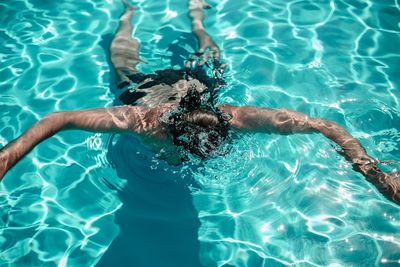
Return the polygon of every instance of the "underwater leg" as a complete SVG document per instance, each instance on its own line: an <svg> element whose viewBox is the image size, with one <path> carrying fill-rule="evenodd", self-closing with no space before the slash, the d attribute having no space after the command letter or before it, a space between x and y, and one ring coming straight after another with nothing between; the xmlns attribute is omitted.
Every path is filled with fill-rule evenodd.
<svg viewBox="0 0 400 267"><path fill-rule="evenodd" d="M140 46L138 40L137 40L131 36L132 34L133 27L131 23L132 18L136 9L136 8L130 5L125 1L123 1L125 8L125 10L120 19L119 27L111 44L111 61L116 72L117 79L117 83L118 87L122 87L124 85L128 83L129 84L131 80L129 77L130 75L139 74L139 72L135 67L140 63L140 59L139 52Z"/></svg>

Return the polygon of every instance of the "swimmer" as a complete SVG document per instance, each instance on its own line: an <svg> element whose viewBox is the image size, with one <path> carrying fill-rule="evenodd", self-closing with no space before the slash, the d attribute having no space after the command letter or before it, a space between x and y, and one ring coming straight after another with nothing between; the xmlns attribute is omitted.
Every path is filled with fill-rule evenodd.
<svg viewBox="0 0 400 267"><path fill-rule="evenodd" d="M378 168L379 161L369 156L361 144L344 129L334 122L318 118L311 118L304 114L286 109L262 108L251 106L214 105L213 96L223 81L221 77L225 66L220 63L220 50L203 26L204 13L203 9L210 7L201 0L189 0L189 15L192 20L192 30L199 43L199 50L187 63L185 68L181 70L170 69L158 71L154 74L144 74L138 71L136 67L140 62L138 41L131 37L132 28L131 21L136 9L125 2L125 10L120 19L119 27L111 45L111 60L117 76L117 86L123 91L119 97L123 105L114 107L51 113L34 125L23 134L0 150L0 181L9 169L37 145L44 140L62 131L77 129L94 132L109 133L123 133L135 135L153 150L171 164L177 164L188 159L185 155L189 153L201 159L220 155L218 147L228 140L232 131L272 133L285 135L299 133L305 134L320 133L337 144L341 149L340 153L352 164L354 169L360 173L387 198L400 205L400 172L386 173ZM208 76L205 69L209 61L213 67L213 77Z"/></svg>

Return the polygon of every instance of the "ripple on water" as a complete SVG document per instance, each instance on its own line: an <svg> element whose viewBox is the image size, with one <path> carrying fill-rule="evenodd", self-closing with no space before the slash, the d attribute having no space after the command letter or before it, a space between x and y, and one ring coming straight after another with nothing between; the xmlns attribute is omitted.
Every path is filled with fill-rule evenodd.
<svg viewBox="0 0 400 267"><path fill-rule="evenodd" d="M371 264L377 262L380 255L377 245L376 241L372 238L361 233L359 234L355 234L351 236L341 240L336 241L332 241L333 249L334 256L338 258L342 264L346 265L353 264L358 264L366 266Z"/></svg>
<svg viewBox="0 0 400 267"><path fill-rule="evenodd" d="M45 264L68 264L68 266L93 266L119 231L114 222L113 211L119 208L120 203L115 194L105 190L105 186L96 186L97 181L89 176L102 177L102 173L94 173L96 168L101 168L103 162L96 161L92 154L81 152L87 150L86 146L79 146L85 139L87 134L60 135L49 140L34 150L15 167L1 185L1 216L0 265L12 263L16 266L37 266ZM2 15L0 19L2 25L7 25L0 33L0 38L6 45L0 49L0 84L3 95L0 99L0 138L3 145L17 136L24 130L46 114L63 109L75 109L81 107L103 106L110 101L105 95L104 85L98 87L101 68L94 61L103 55L103 49L97 45L101 34L108 31L108 9L99 10L93 3L83 3L84 8L91 9L91 23L81 23L72 16L80 6L70 3L70 9L61 12L59 4L51 8L49 3L34 1L27 2L17 1L12 5L0 4ZM95 196L87 203L81 202L75 213L64 201L73 192L72 188L81 176L86 180L84 193L74 197L77 202L81 195ZM73 63L72 53L79 55L85 54L87 58ZM72 102L68 100L69 93L76 96L81 102ZM75 64L87 65L82 69L70 67ZM71 25L81 25L89 28L75 29ZM82 75L84 69L92 69L93 72ZM77 155L85 155L91 157L78 159ZM58 218L64 214L69 220ZM88 30L87 34L79 32Z"/></svg>
<svg viewBox="0 0 400 267"><path fill-rule="evenodd" d="M316 26L322 24L327 20L331 10L331 6L330 2L326 1L296 1L288 4L290 14L288 22L300 27L305 26L311 26L315 25Z"/></svg>
<svg viewBox="0 0 400 267"><path fill-rule="evenodd" d="M331 147L331 143L319 135L285 136L257 134L236 136L227 155L204 162L198 168L186 166L202 189L193 185L193 200L202 224L198 231L202 264L207 267L220 266L395 266L399 260L399 208L386 200ZM372 155L380 159L400 160L399 147L399 74L399 6L389 2L341 1L229 1L211 3L215 8L207 11L206 26L221 48L223 57L229 65L228 86L221 91L221 102L234 104L289 108L335 120L356 136ZM16 166L0 186L0 265L31 266L51 265L68 266L94 266L120 231L113 217L122 204L115 193L128 182L120 179L107 161L106 136L75 132L60 134L44 143ZM0 39L3 44L0 48L0 144L4 145L48 112L103 106L112 104L107 53L98 43L106 35L115 31L122 6L118 1L55 2L32 0L0 4ZM177 38L183 42L186 56L195 49L186 12L186 3L140 2L134 35L141 40L141 57L149 63L140 65L141 70L150 71L169 64L170 54L165 53L169 43ZM388 170L398 169L398 165L387 165ZM154 160L152 168L160 168L159 162ZM149 256L158 256L152 250Z"/></svg>
<svg viewBox="0 0 400 267"><path fill-rule="evenodd" d="M45 262L56 262L63 257L64 251L66 251L70 244L73 239L68 231L64 229L58 228L52 228L48 227L44 229L36 233L37 234L33 237L32 246L32 250L38 254L39 259Z"/></svg>

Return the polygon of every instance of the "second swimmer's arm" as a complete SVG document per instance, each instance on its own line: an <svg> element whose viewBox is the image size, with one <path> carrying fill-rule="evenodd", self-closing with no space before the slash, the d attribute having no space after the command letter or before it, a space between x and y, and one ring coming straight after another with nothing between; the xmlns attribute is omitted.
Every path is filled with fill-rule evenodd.
<svg viewBox="0 0 400 267"><path fill-rule="evenodd" d="M96 132L111 132L115 133L128 132L140 132L144 129L140 115L142 112L139 107L121 106L123 107L105 108L94 109L88 110L51 113L34 125L23 134L0 150L0 181L6 172L39 143L60 131L71 129L79 129Z"/></svg>
<svg viewBox="0 0 400 267"><path fill-rule="evenodd" d="M343 128L334 122L318 118L310 118L302 113L284 109L278 109L258 108L250 106L238 107L224 105L220 107L224 112L232 114L232 118L231 123L233 127L243 130L247 130L282 134L303 133L320 133L334 142L341 147L343 156L352 164L355 170L359 172L381 192L386 197L394 202L400 204L400 173L385 173L377 167L377 161L368 155L362 145Z"/></svg>

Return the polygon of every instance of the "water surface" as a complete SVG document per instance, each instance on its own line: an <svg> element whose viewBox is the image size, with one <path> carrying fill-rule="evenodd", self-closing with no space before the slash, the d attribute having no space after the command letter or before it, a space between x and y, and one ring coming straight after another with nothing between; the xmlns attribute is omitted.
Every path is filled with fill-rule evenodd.
<svg viewBox="0 0 400 267"><path fill-rule="evenodd" d="M128 136L110 138L106 135L75 131L62 133L42 143L9 172L0 186L0 266L88 266L99 265L168 267L225 266L251 267L260 266L398 266L400 260L399 207L385 199L337 153L331 143L320 134L284 136L260 134L244 135L228 144L231 150L226 156L212 159L195 166L171 167L156 158L133 138ZM399 143L400 139L399 88L400 7L398 1L224 1L209 1L213 8L207 11L206 27L220 47L228 67L226 78L228 84L220 93L219 102L237 105L251 105L294 109L312 116L334 120L358 138L373 157L400 161ZM113 84L113 74L110 69L108 45L116 28L123 7L119 1L73 1L5 0L0 3L0 136L0 145L6 144L49 112L112 106L118 92ZM139 1L134 33L141 43L141 57L147 62L139 68L147 73L170 66L179 67L195 48L185 1ZM384 167L388 171L399 171L399 163Z"/></svg>

